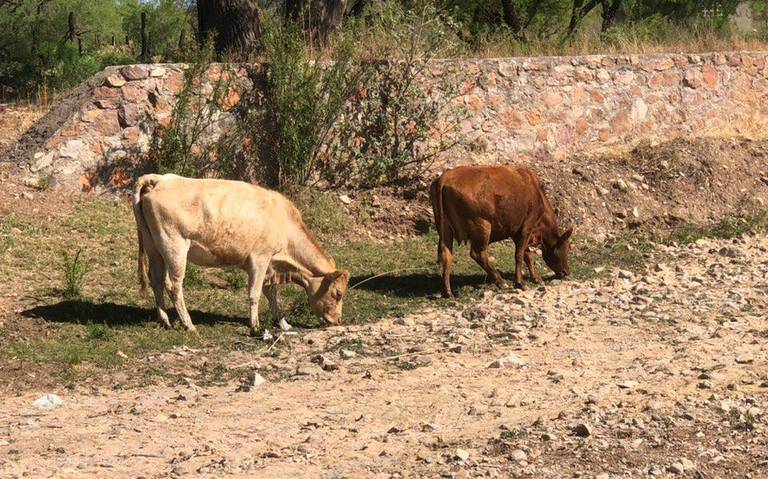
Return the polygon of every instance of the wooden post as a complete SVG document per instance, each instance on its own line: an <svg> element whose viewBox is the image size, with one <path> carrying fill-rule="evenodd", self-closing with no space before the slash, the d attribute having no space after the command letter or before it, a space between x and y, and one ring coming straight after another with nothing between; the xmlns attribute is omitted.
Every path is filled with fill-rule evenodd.
<svg viewBox="0 0 768 479"><path fill-rule="evenodd" d="M141 59L145 62L149 55L148 46L148 41L146 29L147 23L147 16L146 12L142 12L141 15Z"/></svg>
<svg viewBox="0 0 768 479"><path fill-rule="evenodd" d="M83 52L82 39L79 37L77 37L78 51L80 56L84 55L83 54Z"/></svg>
<svg viewBox="0 0 768 479"><path fill-rule="evenodd" d="M111 46L114 47L116 46L116 39L115 35L112 35L111 38Z"/></svg>
<svg viewBox="0 0 768 479"><path fill-rule="evenodd" d="M67 41L73 42L77 35L76 21L74 12L69 12L68 17L68 29L65 37Z"/></svg>

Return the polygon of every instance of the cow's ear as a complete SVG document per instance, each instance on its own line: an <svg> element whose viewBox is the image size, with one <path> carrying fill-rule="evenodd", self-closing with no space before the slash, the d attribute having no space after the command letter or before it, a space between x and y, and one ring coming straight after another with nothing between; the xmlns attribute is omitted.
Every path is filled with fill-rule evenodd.
<svg viewBox="0 0 768 479"><path fill-rule="evenodd" d="M568 240L571 236L573 232L573 227L571 227L562 234L559 239L559 243L561 244Z"/></svg>

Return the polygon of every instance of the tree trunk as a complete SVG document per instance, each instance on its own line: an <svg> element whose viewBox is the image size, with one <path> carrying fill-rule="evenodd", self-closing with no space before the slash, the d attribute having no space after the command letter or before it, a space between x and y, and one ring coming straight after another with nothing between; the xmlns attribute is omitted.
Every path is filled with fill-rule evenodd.
<svg viewBox="0 0 768 479"><path fill-rule="evenodd" d="M616 19L617 14L621 6L622 0L602 0L602 9L603 7L602 17L601 34L605 34L614 24Z"/></svg>
<svg viewBox="0 0 768 479"><path fill-rule="evenodd" d="M65 36L66 41L73 42L77 35L77 29L75 16L74 12L69 12L68 17L68 28L67 32Z"/></svg>
<svg viewBox="0 0 768 479"><path fill-rule="evenodd" d="M197 4L198 14L198 23L201 43L205 43L213 36L216 53L233 52L245 53L252 50L257 46L260 36L260 18L258 0L198 0Z"/></svg>
<svg viewBox="0 0 768 479"><path fill-rule="evenodd" d="M501 0L503 10L504 20L507 25L512 31L514 36L518 39L522 32L522 23L520 18L516 10L512 0Z"/></svg>
<svg viewBox="0 0 768 479"><path fill-rule="evenodd" d="M141 12L141 52L140 56L142 61L146 61L149 56L149 49L147 33L146 29L147 25L147 16L146 12Z"/></svg>

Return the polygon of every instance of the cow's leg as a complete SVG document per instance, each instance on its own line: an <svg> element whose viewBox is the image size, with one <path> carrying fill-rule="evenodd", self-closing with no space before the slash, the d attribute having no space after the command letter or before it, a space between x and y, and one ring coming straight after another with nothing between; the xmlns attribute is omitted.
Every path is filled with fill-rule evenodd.
<svg viewBox="0 0 768 479"><path fill-rule="evenodd" d="M452 232L448 231L444 236L441 236L438 242L438 262L441 268L441 272L443 280L443 291L442 293L444 297L453 297L450 281L450 275L452 266L453 246L453 237Z"/></svg>
<svg viewBox="0 0 768 479"><path fill-rule="evenodd" d="M515 288L524 289L523 280L522 268L528 254L528 245L530 238L528 233L524 231L519 237L515 239L516 250L515 255Z"/></svg>
<svg viewBox="0 0 768 479"><path fill-rule="evenodd" d="M259 328L259 319L258 317L259 301L267 269L269 265L269 260L258 260L252 259L249 264L248 271L248 288L250 312L249 321L251 336L256 336Z"/></svg>
<svg viewBox="0 0 768 479"><path fill-rule="evenodd" d="M277 284L271 284L267 286L263 290L267 297L269 303L271 314L272 321L273 325L277 325L280 319L280 312L277 293Z"/></svg>
<svg viewBox="0 0 768 479"><path fill-rule="evenodd" d="M473 241L471 246L470 255L493 279L496 284L501 288L507 288L508 284L503 278L497 269L491 264L487 249L488 245L488 241L478 242Z"/></svg>
<svg viewBox="0 0 768 479"><path fill-rule="evenodd" d="M537 284L542 284L542 279L538 274L535 265L534 261L532 259L532 252L528 249L526 249L525 257L525 262L529 271L531 280Z"/></svg>
<svg viewBox="0 0 768 479"><path fill-rule="evenodd" d="M151 286L153 290L156 306L158 320L162 323L165 328L170 329L171 325L168 315L165 310L165 291L167 275L166 267L163 258L155 250L154 253L148 253Z"/></svg>
<svg viewBox="0 0 768 479"><path fill-rule="evenodd" d="M192 322L184 300L183 289L183 280L185 275L187 263L187 255L190 245L188 240L180 239L176 241L170 242L168 248L164 250L163 254L166 264L168 275L166 285L170 296L182 324L187 331L196 332L196 329Z"/></svg>

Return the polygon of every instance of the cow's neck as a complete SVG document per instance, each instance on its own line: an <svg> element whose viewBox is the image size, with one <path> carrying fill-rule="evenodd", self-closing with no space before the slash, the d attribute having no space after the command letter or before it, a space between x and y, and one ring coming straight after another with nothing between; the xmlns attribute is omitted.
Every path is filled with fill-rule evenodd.
<svg viewBox="0 0 768 479"><path fill-rule="evenodd" d="M540 233L542 242L546 247L550 249L555 247L559 241L560 238L558 228L556 222L552 219L545 217L543 221L542 227Z"/></svg>
<svg viewBox="0 0 768 479"><path fill-rule="evenodd" d="M317 243L303 225L297 225L295 230L289 241L288 250L288 255L293 266L296 272L305 277L316 277L325 275L336 270L335 265L333 261Z"/></svg>

